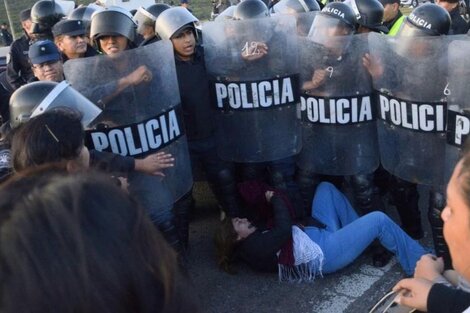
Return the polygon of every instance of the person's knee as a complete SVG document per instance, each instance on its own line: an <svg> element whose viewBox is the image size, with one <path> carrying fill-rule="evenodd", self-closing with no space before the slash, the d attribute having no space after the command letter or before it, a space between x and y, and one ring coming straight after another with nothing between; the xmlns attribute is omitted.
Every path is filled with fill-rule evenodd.
<svg viewBox="0 0 470 313"><path fill-rule="evenodd" d="M372 222L374 222L378 224L382 224L386 222L390 222L391 220L389 216L384 213L380 211L374 211L364 216Z"/></svg>
<svg viewBox="0 0 470 313"><path fill-rule="evenodd" d="M317 193L337 193L339 192L335 186L331 183L327 182L321 182L318 186L316 190Z"/></svg>

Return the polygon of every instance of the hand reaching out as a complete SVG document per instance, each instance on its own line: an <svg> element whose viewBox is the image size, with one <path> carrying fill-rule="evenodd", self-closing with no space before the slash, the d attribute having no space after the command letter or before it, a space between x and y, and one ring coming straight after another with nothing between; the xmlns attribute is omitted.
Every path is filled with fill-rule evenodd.
<svg viewBox="0 0 470 313"><path fill-rule="evenodd" d="M143 159L135 159L135 170L149 174L159 176L166 176L163 172L164 169L174 166L174 159L172 155L164 152L157 152L159 153L152 154L148 156Z"/></svg>

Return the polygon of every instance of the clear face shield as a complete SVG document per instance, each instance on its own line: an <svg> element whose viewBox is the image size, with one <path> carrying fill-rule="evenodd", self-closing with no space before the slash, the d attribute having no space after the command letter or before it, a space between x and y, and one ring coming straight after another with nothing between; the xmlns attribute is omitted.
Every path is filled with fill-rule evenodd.
<svg viewBox="0 0 470 313"><path fill-rule="evenodd" d="M425 30L417 27L411 24L406 20L402 25L400 29L397 34L398 39L396 44L398 45L396 49L397 52L400 56L408 58L419 58L427 56L433 53L433 45L432 43L434 38L438 38L437 34L430 30Z"/></svg>
<svg viewBox="0 0 470 313"><path fill-rule="evenodd" d="M149 26L153 28L155 23L156 19L152 14L147 11L142 7L140 7L135 14L133 18L135 22L137 25L137 33L142 34L146 26Z"/></svg>
<svg viewBox="0 0 470 313"><path fill-rule="evenodd" d="M52 90L33 111L30 117L30 119L47 111L54 110L61 108L67 108L80 113L82 125L86 128L98 117L102 110L73 88L71 86L68 82L62 81Z"/></svg>
<svg viewBox="0 0 470 313"><path fill-rule="evenodd" d="M309 32L308 36L312 41L329 49L334 50L338 50L343 51L348 46L352 39L351 35L352 35L354 31L353 27L349 26L344 22L337 18L322 14L318 14L315 18Z"/></svg>

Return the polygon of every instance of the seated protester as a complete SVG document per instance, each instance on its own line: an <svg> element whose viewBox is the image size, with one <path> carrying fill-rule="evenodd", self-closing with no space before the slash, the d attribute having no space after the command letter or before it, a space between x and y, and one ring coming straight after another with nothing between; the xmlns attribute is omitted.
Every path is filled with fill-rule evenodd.
<svg viewBox="0 0 470 313"><path fill-rule="evenodd" d="M354 261L370 244L374 239L378 239L382 245L397 256L398 260L406 274L411 275L418 260L426 251L420 244L412 239L383 212L373 212L360 217L356 213L345 196L329 183L321 183L317 188L312 206L312 217L327 226L325 228L310 225L302 230L292 224L291 213L293 208L285 196L256 183L251 182L240 185L240 193L250 210L256 210L260 221L255 225L245 218L226 219L218 230L215 238L220 266L229 271L231 261L239 259L247 263L257 271L279 271L280 280L311 280L319 273L330 273L340 270Z"/></svg>
<svg viewBox="0 0 470 313"><path fill-rule="evenodd" d="M197 296L178 269L175 255L140 207L127 195L101 175L89 173L77 173L71 176L56 168L43 168L16 176L0 189L0 268L1 312L12 313L86 312L91 313L112 312L117 313L200 312Z"/></svg>
<svg viewBox="0 0 470 313"><path fill-rule="evenodd" d="M40 40L32 44L29 49L28 55L31 65L33 71L34 77L31 81L51 81L60 82L64 80L64 75L63 64L59 50L53 42L49 40Z"/></svg>
<svg viewBox="0 0 470 313"><path fill-rule="evenodd" d="M470 256L468 252L470 248L470 154L468 150L456 166L447 187L447 204L441 215L444 225L443 233L445 240L449 247L453 268L466 282L470 281ZM435 313L458 313L470 311L470 293L466 292L460 288L453 288L441 283L434 282L442 268L442 259L426 259L422 258L414 278L401 280L393 289L400 293L395 301L402 305L414 308L420 311ZM425 265L429 265L428 273L424 274L422 269Z"/></svg>
<svg viewBox="0 0 470 313"><path fill-rule="evenodd" d="M63 63L70 59L93 56L98 55L98 52L89 45L86 36L86 31L84 23L79 20L62 20L53 26L52 31L54 37L54 41L61 53L62 57Z"/></svg>

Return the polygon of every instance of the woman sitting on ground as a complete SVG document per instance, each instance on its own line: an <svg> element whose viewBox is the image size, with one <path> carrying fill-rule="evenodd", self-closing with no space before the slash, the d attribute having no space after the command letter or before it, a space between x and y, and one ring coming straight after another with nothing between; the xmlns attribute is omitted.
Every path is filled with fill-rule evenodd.
<svg viewBox="0 0 470 313"><path fill-rule="evenodd" d="M290 212L294 211L286 197L258 183L250 182L241 185L240 192L249 209L257 212L258 221L255 225L245 218L234 218L224 220L215 237L219 264L226 271L231 271L231 263L239 258L258 271L279 271L280 280L311 280L318 274L338 271L354 261L370 244L374 239L378 239L384 247L395 254L407 275L413 274L416 263L426 251L420 244L411 238L383 212L373 212L361 217L356 213L345 196L330 183L321 183L317 188L312 207L312 217L326 227L309 226L302 229L293 225Z"/></svg>

